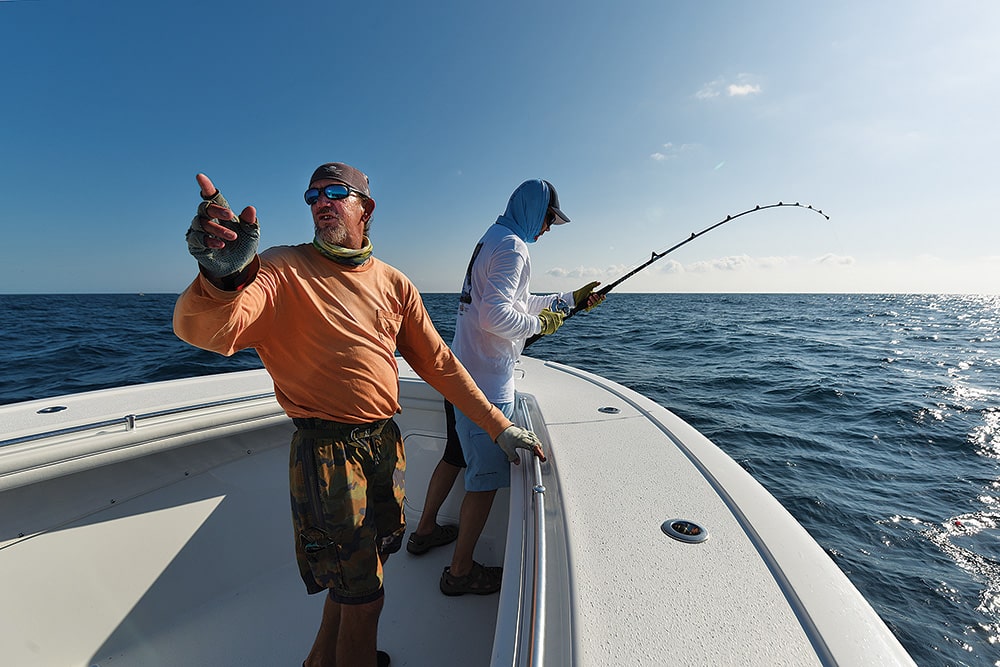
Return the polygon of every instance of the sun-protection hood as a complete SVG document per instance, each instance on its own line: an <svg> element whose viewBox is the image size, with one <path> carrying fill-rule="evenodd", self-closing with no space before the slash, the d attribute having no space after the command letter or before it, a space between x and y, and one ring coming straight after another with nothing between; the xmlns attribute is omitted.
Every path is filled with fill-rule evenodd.
<svg viewBox="0 0 1000 667"><path fill-rule="evenodd" d="M505 212L497 218L496 222L510 229L520 238L527 243L533 243L541 232L550 199L550 192L548 184L541 179L527 180L517 187L510 197Z"/></svg>

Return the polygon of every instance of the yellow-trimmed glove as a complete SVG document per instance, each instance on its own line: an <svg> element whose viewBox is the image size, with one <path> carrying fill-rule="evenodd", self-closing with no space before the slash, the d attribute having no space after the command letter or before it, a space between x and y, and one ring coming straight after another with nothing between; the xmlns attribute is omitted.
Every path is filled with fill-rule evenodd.
<svg viewBox="0 0 1000 667"><path fill-rule="evenodd" d="M573 295L575 310L583 310L587 313L604 301L605 295L592 295L593 291L601 282L594 281L574 291Z"/></svg>
<svg viewBox="0 0 1000 667"><path fill-rule="evenodd" d="M563 313L546 308L539 313L539 318L541 321L541 335L547 335L554 333L563 323L565 316Z"/></svg>
<svg viewBox="0 0 1000 667"><path fill-rule="evenodd" d="M497 438L496 442L505 453L509 462L520 464L520 459L516 451L518 449L525 449L530 451L542 461L546 460L540 441L534 433L512 424L504 430Z"/></svg>

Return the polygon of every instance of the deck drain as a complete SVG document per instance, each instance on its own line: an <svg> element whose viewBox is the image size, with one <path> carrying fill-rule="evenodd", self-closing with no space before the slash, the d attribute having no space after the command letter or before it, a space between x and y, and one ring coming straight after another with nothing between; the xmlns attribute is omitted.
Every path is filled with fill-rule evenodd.
<svg viewBox="0 0 1000 667"><path fill-rule="evenodd" d="M691 521L683 519L673 519L664 522L661 526L661 530L667 535L682 542L693 543L699 543L708 539L708 531L699 525Z"/></svg>
<svg viewBox="0 0 1000 667"><path fill-rule="evenodd" d="M43 408L37 411L37 414L49 414L58 412L68 409L64 406L52 406L50 407Z"/></svg>
<svg viewBox="0 0 1000 667"><path fill-rule="evenodd" d="M598 408L598 412L606 414L620 414L620 409L615 407L607 406Z"/></svg>

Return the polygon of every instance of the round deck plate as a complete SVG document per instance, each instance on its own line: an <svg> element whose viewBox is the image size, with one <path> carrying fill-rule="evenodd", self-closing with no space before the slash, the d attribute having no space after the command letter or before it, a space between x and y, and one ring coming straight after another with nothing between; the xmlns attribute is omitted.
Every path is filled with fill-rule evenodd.
<svg viewBox="0 0 1000 667"><path fill-rule="evenodd" d="M685 519L672 519L664 522L661 526L661 530L667 535L682 542L693 543L699 543L707 540L709 535L707 530L698 524Z"/></svg>

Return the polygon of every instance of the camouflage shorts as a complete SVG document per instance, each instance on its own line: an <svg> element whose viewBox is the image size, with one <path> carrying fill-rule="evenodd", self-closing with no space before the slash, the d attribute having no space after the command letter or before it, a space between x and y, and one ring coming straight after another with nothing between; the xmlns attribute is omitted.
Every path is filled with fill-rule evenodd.
<svg viewBox="0 0 1000 667"><path fill-rule="evenodd" d="M297 559L301 576L310 594L327 589L333 601L346 604L361 604L381 598L383 573L380 555L385 556L400 549L405 528L404 491L405 459L400 431L392 419L361 425L344 424L318 419L295 419L296 431L292 439L290 457L290 489Z"/></svg>

